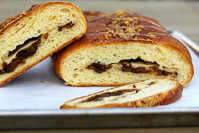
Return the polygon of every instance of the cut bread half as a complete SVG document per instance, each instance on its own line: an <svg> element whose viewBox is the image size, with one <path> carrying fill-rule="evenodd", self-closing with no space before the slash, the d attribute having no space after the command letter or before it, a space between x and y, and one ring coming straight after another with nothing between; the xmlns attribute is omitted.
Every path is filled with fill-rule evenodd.
<svg viewBox="0 0 199 133"><path fill-rule="evenodd" d="M87 26L88 26L86 34L79 40L60 51L55 59L55 70L60 77L68 84L72 86L112 86L125 84L142 80L162 78L170 78L178 80L185 87L192 79L194 71L190 54L184 45L173 37L155 20L137 13L122 11L118 11L104 16L96 17L99 13L93 13L87 17Z"/></svg>
<svg viewBox="0 0 199 133"><path fill-rule="evenodd" d="M16 16L10 17L4 22L0 26L0 80L0 87L28 69L46 58L51 55L65 46L78 39L86 32L87 25L86 24L86 20L82 12L79 8L72 4L67 2L50 2L39 5L32 6L29 10Z"/></svg>
<svg viewBox="0 0 199 133"><path fill-rule="evenodd" d="M178 81L171 79L150 79L152 80L147 80L133 83L109 89L85 96L78 98L72 100L67 102L63 105L61 107L62 109L67 108L105 108L126 107L149 107L161 105L166 105L172 103L176 101L181 98L183 87L178 82Z"/></svg>

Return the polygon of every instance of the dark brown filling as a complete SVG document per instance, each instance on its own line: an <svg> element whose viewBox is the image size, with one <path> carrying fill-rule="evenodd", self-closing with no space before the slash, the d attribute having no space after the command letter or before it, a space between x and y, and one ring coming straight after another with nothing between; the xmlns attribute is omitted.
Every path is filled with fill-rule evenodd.
<svg viewBox="0 0 199 133"><path fill-rule="evenodd" d="M21 44L20 47L26 45L25 43L27 43L32 40L36 40L36 38L37 38L37 41L35 42L29 47L20 51L16 54L16 58L11 61L11 63L7 64L5 61L3 64L3 70L0 71L0 74L13 72L18 65L24 63L24 60L29 57L35 54L40 43L41 42L40 37L40 36L38 37L34 37L34 38L29 39L26 41L25 42L22 46ZM16 52L15 50L11 52Z"/></svg>
<svg viewBox="0 0 199 133"><path fill-rule="evenodd" d="M15 59L12 60L11 63L7 64L6 62L3 62L3 70L0 70L0 74L13 72L18 65L24 63L25 59L35 54L39 45L41 41L40 36L41 38L41 34L39 37L34 37L27 40L22 44L17 46L14 50L9 52L8 57L12 56L12 55L16 54L17 51L22 48L28 44L32 41L37 41L35 42L29 47L18 52ZM66 28L70 28L74 26L75 25L71 22L69 22L69 23L63 26L59 27L58 28L59 31L61 31ZM44 39L47 39L48 37L48 33L44 34Z"/></svg>
<svg viewBox="0 0 199 133"><path fill-rule="evenodd" d="M156 83L155 82L151 82L147 85L151 85Z"/></svg>
<svg viewBox="0 0 199 133"><path fill-rule="evenodd" d="M134 62L141 62L145 64L146 65L150 65L159 66L159 64L157 62L145 61L139 58L136 58L136 59L122 60L118 63L125 62L129 63Z"/></svg>
<svg viewBox="0 0 199 133"><path fill-rule="evenodd" d="M48 37L48 33L44 34L44 37L42 37L46 40Z"/></svg>
<svg viewBox="0 0 199 133"><path fill-rule="evenodd" d="M107 92L97 95L91 97L85 100L81 101L81 103L93 101L97 101L104 100L102 99L106 97L117 96L122 95L122 94L135 91L135 93L137 93L141 90L137 89L123 89L125 90L120 90L112 92Z"/></svg>
<svg viewBox="0 0 199 133"><path fill-rule="evenodd" d="M58 31L62 31L64 29L72 28L74 25L75 24L71 22L73 21L70 22L67 24L63 26L59 27L58 26Z"/></svg>
<svg viewBox="0 0 199 133"><path fill-rule="evenodd" d="M96 72L98 73L102 73L111 68L113 67L110 65L106 65L98 63L93 63L86 68L91 69L92 69Z"/></svg>
<svg viewBox="0 0 199 133"><path fill-rule="evenodd" d="M170 72L163 70L162 70L157 67L160 65L155 62L145 61L139 58L136 59L124 60L123 60L118 63L114 63L117 64L122 64L121 71L125 72L142 73L153 73L157 75L161 75L166 76L170 75L175 78L176 78L178 74L175 72ZM99 62L97 63L93 63L86 68L91 69L98 73L102 73L107 71L107 70L112 68L112 64L115 64L113 63L108 65L102 64ZM146 65L154 65L152 66L147 67L149 68L143 67L133 67L131 63L133 62L141 62L145 64Z"/></svg>
<svg viewBox="0 0 199 133"><path fill-rule="evenodd" d="M38 40L39 37L35 37L31 38L27 40L22 44L17 46L16 49L12 50L14 51L9 51L9 52L8 56L12 56L14 54L21 48L28 44L30 41Z"/></svg>
<svg viewBox="0 0 199 133"><path fill-rule="evenodd" d="M130 62L122 61L121 64L122 64L122 68L121 68L123 72L127 72L140 73L150 73L152 72L157 75L162 75L166 76L171 75L175 77L177 76L177 73L174 73L159 69L157 66L150 66L149 69L147 69L144 67L133 67L131 63Z"/></svg>

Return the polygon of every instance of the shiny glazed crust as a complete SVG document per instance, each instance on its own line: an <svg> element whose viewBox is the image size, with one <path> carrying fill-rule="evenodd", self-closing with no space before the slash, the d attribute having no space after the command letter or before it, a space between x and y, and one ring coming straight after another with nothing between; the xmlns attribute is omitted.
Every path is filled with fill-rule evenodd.
<svg viewBox="0 0 199 133"><path fill-rule="evenodd" d="M170 79L168 80L174 81L176 82L176 86L165 92L157 93L159 94L149 96L145 98L134 101L127 102L121 103L108 104L104 103L105 104L101 106L89 107L92 108L117 108L136 107L150 107L162 105L167 105L175 102L181 98L183 89L182 85L177 82L176 80ZM109 90L114 89L119 87L114 87L116 88L113 88L98 92L85 96L74 99L67 102L59 108L62 108L60 109L76 108L80 108L80 107L68 105L70 102L78 99L82 99L86 97L88 97L92 95L96 95L103 92L107 92ZM142 82L144 81L139 81ZM121 87L123 86L118 86ZM163 85L162 88L164 87ZM134 84L133 82L132 84ZM131 85L130 83L129 85Z"/></svg>
<svg viewBox="0 0 199 133"><path fill-rule="evenodd" d="M0 86L2 86L10 81L24 72L40 62L50 56L55 52L59 51L60 50L69 44L80 38L86 31L87 26L86 25L86 20L83 13L82 12L79 8L71 3L67 2L49 2L38 5L33 5L30 9L25 12L23 12L17 15L13 16L11 16L5 20L5 21L0 24L0 38L2 37L4 33L9 32L9 30L17 24L20 24L21 21L23 21L23 19L30 17L36 14L41 12L46 8L50 7L54 5L63 5L67 7L69 7L75 10L80 14L81 14L81 17L84 22L83 22L85 26L85 32L80 35L75 37L71 40L67 42L64 43L61 47L57 48L52 51L49 51L49 53L33 63L26 66L24 66L24 69L14 73L6 79L5 80L0 82Z"/></svg>
<svg viewBox="0 0 199 133"><path fill-rule="evenodd" d="M105 45L116 45L119 43L132 42L147 43L151 45L158 45L167 49L173 50L180 54L182 54L187 62L187 64L191 66L191 70L189 78L183 86L186 86L191 80L193 76L194 71L191 57L189 52L185 46L180 42L169 34L164 27L160 25L157 21L151 18L141 15L143 14L121 11L114 12L116 13L106 15L102 13L97 12L91 13L85 12L86 17L88 14L87 21L87 31L85 35L79 40L73 43L68 47L62 49L56 57L55 64L55 70L58 75L63 78L62 65L67 57L73 53L80 51L87 48ZM124 27L129 24L122 24L119 19L124 19L126 16L128 21L131 21L135 24L136 29L128 29L128 26ZM80 85L71 85L74 86L89 86L93 84L82 84ZM115 27L115 23L120 24L120 27ZM106 82L105 84L98 86L107 86ZM117 84L111 84L114 85L119 85ZM129 20L128 19L132 18Z"/></svg>
<svg viewBox="0 0 199 133"><path fill-rule="evenodd" d="M88 21L95 17L102 17L108 15L105 13L103 13L99 11L83 11L83 15L84 14L87 21Z"/></svg>

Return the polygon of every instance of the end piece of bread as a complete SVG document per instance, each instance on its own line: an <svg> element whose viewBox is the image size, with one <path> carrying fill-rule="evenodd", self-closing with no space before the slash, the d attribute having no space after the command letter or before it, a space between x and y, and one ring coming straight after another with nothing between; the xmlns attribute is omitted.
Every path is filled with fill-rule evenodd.
<svg viewBox="0 0 199 133"><path fill-rule="evenodd" d="M162 78L170 78L178 80L185 87L192 79L194 71L191 57L189 52L183 44L173 37L155 20L137 13L122 11L117 11L113 13L97 17L98 13L91 13L95 15L87 14L89 18L86 25L88 26L86 34L79 40L59 52L55 61L55 70L60 77L68 84L72 86L112 86L135 82L142 80Z"/></svg>
<svg viewBox="0 0 199 133"><path fill-rule="evenodd" d="M87 26L85 17L80 9L71 3L65 2L48 2L46 3L32 6L29 10L16 16L10 17L4 22L0 26L0 80L0 87L28 69L64 47L74 41L80 38L86 31Z"/></svg>
<svg viewBox="0 0 199 133"><path fill-rule="evenodd" d="M65 104L61 106L62 110L64 108L105 108L124 107L149 107L161 105L166 105L174 102L180 99L182 93L183 87L178 82L178 81L171 79L150 79L152 80L147 80L133 83L109 89L85 96L66 102Z"/></svg>

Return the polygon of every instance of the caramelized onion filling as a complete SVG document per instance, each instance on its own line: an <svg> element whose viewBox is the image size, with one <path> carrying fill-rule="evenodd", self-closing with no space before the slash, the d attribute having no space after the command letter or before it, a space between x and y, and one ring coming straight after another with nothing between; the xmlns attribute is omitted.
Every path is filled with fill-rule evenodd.
<svg viewBox="0 0 199 133"><path fill-rule="evenodd" d="M64 29L68 29L73 27L74 25L74 23L72 21L63 26L58 27L58 31L62 31Z"/></svg>
<svg viewBox="0 0 199 133"><path fill-rule="evenodd" d="M25 59L29 57L34 55L36 52L39 45L41 41L40 37L41 35L38 37L34 37L25 41L24 44L20 45L17 46L15 50L9 52L8 57L8 58L14 55L15 53L16 55L16 57L9 63L3 62L3 70L0 70L0 74L6 73L10 73L13 72L18 65L24 63ZM33 43L29 46L24 49L23 49L19 51L22 47L25 47L28 43L32 42L33 40Z"/></svg>
<svg viewBox="0 0 199 133"><path fill-rule="evenodd" d="M137 93L141 90L139 89L122 89L124 90L120 90L111 92L107 92L97 95L91 97L85 100L81 101L81 103L93 101L99 101L104 99L102 98L114 96L118 96L126 93L133 92Z"/></svg>
<svg viewBox="0 0 199 133"><path fill-rule="evenodd" d="M125 72L140 73L154 73L156 75L162 76L160 75L166 76L170 75L175 78L176 78L178 74L175 72L170 72L165 70L161 70L159 67L159 64L155 62L145 61L139 58L135 59L125 60L121 60L119 63L115 63L110 64L107 65L99 63L101 62L96 63L92 63L85 68L93 70L98 73L102 73L107 71L107 70L112 68L113 66L113 64L116 64L121 65L121 71ZM137 63L137 65L135 66L131 64L133 63ZM144 64L144 66L140 65L139 67L139 63L142 64Z"/></svg>
<svg viewBox="0 0 199 133"><path fill-rule="evenodd" d="M29 57L34 55L36 52L40 43L41 43L41 38L45 39L45 41L48 37L48 33L44 34L43 34L37 37L33 37L29 39L27 39L24 43L17 46L14 50L10 51L9 52L9 53L3 56L2 59L3 61L2 66L0 70L0 74L9 73L13 72L19 64L23 64L25 61L25 59ZM63 29L72 28L74 26L74 22L73 24L72 21L68 23L67 24L60 27L58 27L58 31L62 31Z"/></svg>

